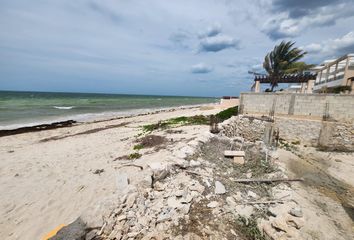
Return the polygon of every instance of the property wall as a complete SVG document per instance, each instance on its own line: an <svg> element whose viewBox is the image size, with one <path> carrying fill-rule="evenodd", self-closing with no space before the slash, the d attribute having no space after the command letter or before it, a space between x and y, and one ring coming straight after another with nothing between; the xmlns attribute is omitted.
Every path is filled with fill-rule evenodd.
<svg viewBox="0 0 354 240"><path fill-rule="evenodd" d="M319 138L318 145L321 149L325 150L334 151L349 151L354 152L354 123L345 123L329 122L323 121L323 122Z"/></svg>
<svg viewBox="0 0 354 240"><path fill-rule="evenodd" d="M311 146L317 146L320 133L322 126L322 121L317 120L301 119L277 118L275 118L274 125L279 131L279 137L286 140L290 142L300 142L301 144L305 144Z"/></svg>
<svg viewBox="0 0 354 240"><path fill-rule="evenodd" d="M319 94L309 94L287 93L241 93L240 104L240 111L244 114L260 114L269 115L274 108L274 115L288 115L308 117L316 119L321 119L325 115L329 116L330 119L338 120L351 121L354 119L354 95Z"/></svg>
<svg viewBox="0 0 354 240"><path fill-rule="evenodd" d="M239 104L239 99L237 98L234 98L230 99L221 99L220 102L220 107L224 108L228 108L238 106Z"/></svg>
<svg viewBox="0 0 354 240"><path fill-rule="evenodd" d="M264 120L250 116L239 115L230 118L219 125L220 129L220 135L232 138L237 137L241 137L247 141L263 141L267 144L268 140L266 135L270 135L274 136L276 134L269 134L269 129L279 133L279 137L290 142L297 142L298 144L311 146L320 148L327 151L345 151L354 152L354 123L336 122L331 122L318 120L304 119L298 119L283 117L275 117L275 122L269 122L269 120Z"/></svg>

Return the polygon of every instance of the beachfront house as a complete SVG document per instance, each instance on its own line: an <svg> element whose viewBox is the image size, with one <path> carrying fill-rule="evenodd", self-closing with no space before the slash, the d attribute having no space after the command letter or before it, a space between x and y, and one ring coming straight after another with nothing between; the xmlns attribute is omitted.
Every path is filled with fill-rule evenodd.
<svg viewBox="0 0 354 240"><path fill-rule="evenodd" d="M318 93L329 93L334 92L332 93L344 92L354 94L354 54L347 54L337 59L329 60L324 61L321 65L317 66L312 69L317 72L317 76L313 88L313 92Z"/></svg>

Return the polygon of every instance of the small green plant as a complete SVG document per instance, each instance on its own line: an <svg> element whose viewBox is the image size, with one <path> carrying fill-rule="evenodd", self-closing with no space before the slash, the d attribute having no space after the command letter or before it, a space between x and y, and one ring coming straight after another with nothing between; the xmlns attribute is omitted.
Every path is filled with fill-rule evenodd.
<svg viewBox="0 0 354 240"><path fill-rule="evenodd" d="M298 140L296 141L295 141L290 142L294 145L300 145L300 141Z"/></svg>
<svg viewBox="0 0 354 240"><path fill-rule="evenodd" d="M224 121L232 117L233 116L237 116L238 114L238 106L234 106L236 107L232 107L227 109L220 112L215 115L219 120L220 121Z"/></svg>
<svg viewBox="0 0 354 240"><path fill-rule="evenodd" d="M128 160L129 158L131 160L140 158L142 155L140 153L136 152L131 154L128 156Z"/></svg>
<svg viewBox="0 0 354 240"><path fill-rule="evenodd" d="M145 147L141 144L136 144L138 145L134 145L133 150L140 150L144 148Z"/></svg>
<svg viewBox="0 0 354 240"><path fill-rule="evenodd" d="M336 87L335 87L327 92L329 93L333 93L338 94L342 92L349 91L349 92L351 91L351 87L349 86L338 86Z"/></svg>
<svg viewBox="0 0 354 240"><path fill-rule="evenodd" d="M179 125L207 125L211 122L208 116L201 115L197 115L195 116L185 117L185 116L174 118L169 119L167 120L161 121L155 124L144 125L143 127L143 131L146 132L151 132L158 129L165 129L171 127L173 127Z"/></svg>
<svg viewBox="0 0 354 240"><path fill-rule="evenodd" d="M238 220L237 220L240 226L240 229L241 231L245 236L246 237L251 240L266 240L258 228L256 219L254 217L246 218L242 216L239 216Z"/></svg>

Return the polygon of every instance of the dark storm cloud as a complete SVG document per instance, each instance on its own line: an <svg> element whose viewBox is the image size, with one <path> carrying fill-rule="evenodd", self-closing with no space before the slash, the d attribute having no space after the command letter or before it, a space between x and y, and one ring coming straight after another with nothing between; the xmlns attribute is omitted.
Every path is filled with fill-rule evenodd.
<svg viewBox="0 0 354 240"><path fill-rule="evenodd" d="M273 3L273 11L278 12L289 12L289 17L292 18L298 18L310 14L311 11L315 11L319 8L330 5L337 5L337 4L345 2L345 0L274 0Z"/></svg>
<svg viewBox="0 0 354 240"><path fill-rule="evenodd" d="M316 0L312 1L304 0L273 0L269 8L269 12L272 16L265 24L263 31L273 40L290 37L295 37L311 27L326 27L335 25L339 19L348 18L353 16L354 8L354 0Z"/></svg>

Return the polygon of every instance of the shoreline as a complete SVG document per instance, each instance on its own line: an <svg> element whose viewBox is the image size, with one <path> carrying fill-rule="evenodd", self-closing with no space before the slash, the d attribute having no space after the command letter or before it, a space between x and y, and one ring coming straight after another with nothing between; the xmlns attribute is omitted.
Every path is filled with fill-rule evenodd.
<svg viewBox="0 0 354 240"><path fill-rule="evenodd" d="M113 112L91 113L87 114L82 114L74 115L66 117L59 117L52 120L34 121L36 122L14 124L4 125L0 125L0 137L30 132L42 131L52 129L66 127L70 127L74 125L96 123L108 121L135 117L138 116L142 116L160 113L163 112L168 112L180 110L197 108L204 107L211 107L215 108L219 105L216 103L204 103L206 104L189 105L185 105L172 107L132 109L127 111ZM85 115L88 117L83 117Z"/></svg>
<svg viewBox="0 0 354 240"><path fill-rule="evenodd" d="M0 234L10 239L39 239L52 229L61 224L67 225L72 222L89 207L94 205L117 191L116 178L120 168L128 163L137 161L146 164L158 161L173 161L171 153L185 145L185 141L209 130L209 125L194 125L177 127L179 131L170 133L163 131L166 139L161 149L147 148L139 151L142 156L138 159L132 160L125 156L138 152L134 148L141 133L143 125L181 116L208 115L215 114L222 109L215 107L204 107L190 106L159 110L134 116L121 116L114 119L98 120L94 122L74 124L70 127L52 129L48 131L32 132L4 137L0 137L0 170L7 170L1 171L0 186L0 191L8 193L1 196L0 215L7 221L0 221Z"/></svg>

